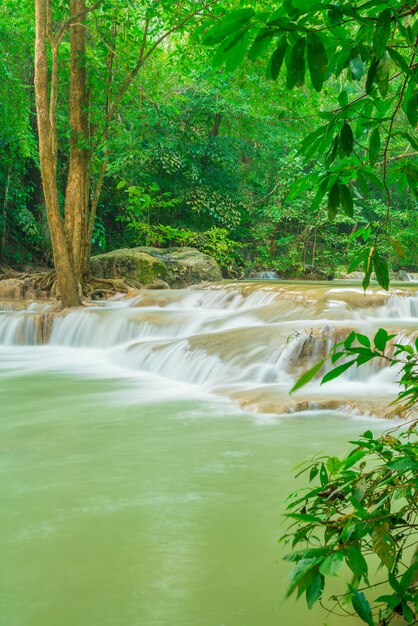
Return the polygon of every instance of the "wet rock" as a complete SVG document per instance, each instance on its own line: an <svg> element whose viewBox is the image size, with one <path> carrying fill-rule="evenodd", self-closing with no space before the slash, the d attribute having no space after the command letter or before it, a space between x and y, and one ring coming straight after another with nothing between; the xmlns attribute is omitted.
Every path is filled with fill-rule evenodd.
<svg viewBox="0 0 418 626"><path fill-rule="evenodd" d="M0 281L0 299L18 299L24 297L24 285L22 280L16 279L5 279Z"/></svg>
<svg viewBox="0 0 418 626"><path fill-rule="evenodd" d="M167 282L160 279L156 279L151 283L145 286L145 289L155 290L166 289L170 289L170 286Z"/></svg>
<svg viewBox="0 0 418 626"><path fill-rule="evenodd" d="M162 283L166 283L169 287L180 288L204 281L216 282L222 279L221 271L216 261L209 256L195 249L189 248L179 248L161 249L149 247L139 247L130 249L120 249L93 257L91 261L92 274L99 278L123 278L129 283L151 286L151 288L164 288ZM153 283L160 286L152 287Z"/></svg>

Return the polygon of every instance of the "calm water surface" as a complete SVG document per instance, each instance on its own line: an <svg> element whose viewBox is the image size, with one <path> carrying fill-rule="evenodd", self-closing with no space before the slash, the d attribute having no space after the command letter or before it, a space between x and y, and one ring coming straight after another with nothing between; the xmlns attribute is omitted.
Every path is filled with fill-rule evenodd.
<svg viewBox="0 0 418 626"><path fill-rule="evenodd" d="M386 423L371 418L342 415L343 410L386 403L396 392L396 372L371 364L323 387L315 380L300 394L305 406L322 410L293 414L288 393L298 374L325 355L331 345L351 327L371 335L381 325L399 332L399 341L413 341L417 329L418 299L415 289L388 295L375 289L366 300L359 286L279 284L271 287L219 285L210 290L147 292L130 301L112 302L73 312L51 323L43 317L46 306L34 305L25 311L0 310L0 626L322 626L354 626L350 619L329 618L320 608L310 613L302 602L282 601L290 569L282 559L285 549L277 540L283 532L284 498L298 486L291 474L295 465L317 453L343 454L350 439L370 428L383 429ZM339 411L325 413L325 407L340 407ZM239 405L251 408L255 413L244 412Z"/></svg>
<svg viewBox="0 0 418 626"><path fill-rule="evenodd" d="M149 402L150 380L123 383L48 373L2 377L0 394L1 414L0 499L2 506L0 537L2 559L0 626L291 626L323 624L323 612L308 612L302 602L281 602L289 568L280 560L284 550L276 542L282 530L283 497L295 487L290 470L301 460L320 451L344 451L347 439L377 423L338 415L313 413L282 418L244 414L222 401L177 398L178 390L172 390L174 398Z"/></svg>

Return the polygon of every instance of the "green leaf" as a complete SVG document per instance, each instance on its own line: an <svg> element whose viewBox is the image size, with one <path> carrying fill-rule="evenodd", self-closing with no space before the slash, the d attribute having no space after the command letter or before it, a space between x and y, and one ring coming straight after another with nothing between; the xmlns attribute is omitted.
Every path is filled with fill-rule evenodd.
<svg viewBox="0 0 418 626"><path fill-rule="evenodd" d="M316 91L320 92L322 88L327 68L328 59L324 45L320 37L317 33L309 33L307 39L307 54L308 66L313 86Z"/></svg>
<svg viewBox="0 0 418 626"><path fill-rule="evenodd" d="M353 217L353 199L351 194L350 187L347 185L339 184L339 195L342 208L348 217Z"/></svg>
<svg viewBox="0 0 418 626"><path fill-rule="evenodd" d="M369 602L366 599L364 594L353 587L349 584L349 588L352 594L351 598L353 607L356 612L362 620L370 626L374 626L374 622Z"/></svg>
<svg viewBox="0 0 418 626"><path fill-rule="evenodd" d="M337 213L338 207L340 204L340 190L339 186L338 181L331 187L328 198L328 216L331 221L334 219Z"/></svg>
<svg viewBox="0 0 418 626"><path fill-rule="evenodd" d="M324 486L328 484L329 480L327 471L325 466L324 463L321 463L319 475L321 484L321 486Z"/></svg>
<svg viewBox="0 0 418 626"><path fill-rule="evenodd" d="M255 60L265 52L269 46L273 37L274 37L275 33L272 29L264 29L259 32L254 41L248 52L248 58L251 60Z"/></svg>
<svg viewBox="0 0 418 626"><path fill-rule="evenodd" d="M389 269L387 261L381 258L376 248L373 253L373 260L376 278L379 285L383 287L385 290L389 290Z"/></svg>
<svg viewBox="0 0 418 626"><path fill-rule="evenodd" d="M278 78L284 59L287 46L287 40L285 35L279 42L271 57L269 65L269 77L275 80Z"/></svg>
<svg viewBox="0 0 418 626"><path fill-rule="evenodd" d="M405 571L400 582L401 587L404 592L409 590L414 581L418 578L418 561L414 561L410 567Z"/></svg>
<svg viewBox="0 0 418 626"><path fill-rule="evenodd" d="M375 128L372 132L370 137L369 150L369 159L371 167L373 168L379 157L381 144L379 128Z"/></svg>
<svg viewBox="0 0 418 626"><path fill-rule="evenodd" d="M344 363L338 366L330 371L325 375L321 381L321 385L334 379L338 377L353 365L356 362L355 358L354 360Z"/></svg>
<svg viewBox="0 0 418 626"><path fill-rule="evenodd" d="M367 177L371 183L373 185L378 188L383 189L384 189L384 184L374 173L369 170L363 169L362 171L363 175Z"/></svg>
<svg viewBox="0 0 418 626"><path fill-rule="evenodd" d="M392 569L396 559L396 546L395 542L390 534L390 531L388 522L384 522L379 524L375 524L372 533L372 544L374 552L378 555L384 565L390 570Z"/></svg>
<svg viewBox="0 0 418 626"><path fill-rule="evenodd" d="M344 553L347 564L354 574L360 577L367 576L368 570L367 563L359 548L353 545L354 546L349 546L344 549Z"/></svg>
<svg viewBox="0 0 418 626"><path fill-rule="evenodd" d="M375 31L373 37L373 48L376 58L380 58L386 49L388 41L390 35L391 25L392 12L390 8L386 8L379 16L376 24Z"/></svg>
<svg viewBox="0 0 418 626"><path fill-rule="evenodd" d="M348 156L352 153L354 140L353 136L353 132L350 125L348 123L344 123L340 133L341 146L344 154Z"/></svg>
<svg viewBox="0 0 418 626"><path fill-rule="evenodd" d="M127 183L126 180L120 180L116 187L117 191L118 190L126 186Z"/></svg>
<svg viewBox="0 0 418 626"><path fill-rule="evenodd" d="M347 106L348 102L348 94L346 90L344 89L343 89L338 96L338 101L341 107L344 108Z"/></svg>
<svg viewBox="0 0 418 626"><path fill-rule="evenodd" d="M337 576L344 559L343 553L340 551L334 552L325 558L321 563L319 567L319 572L324 576Z"/></svg>
<svg viewBox="0 0 418 626"><path fill-rule="evenodd" d="M401 133L403 137L405 137L413 148L414 150L418 151L418 141L415 140L410 134L406 133Z"/></svg>
<svg viewBox="0 0 418 626"><path fill-rule="evenodd" d="M403 615L408 623L408 624L412 625L412 624L416 623L414 612L412 610L404 600L401 604L402 611Z"/></svg>
<svg viewBox="0 0 418 626"><path fill-rule="evenodd" d="M323 521L320 517L308 514L296 513L290 513L285 515L288 517L304 522L309 523L313 522L316 523L320 523Z"/></svg>
<svg viewBox="0 0 418 626"><path fill-rule="evenodd" d="M350 66L354 80L360 80L364 74L366 65L365 64L360 55L359 55L351 59L350 60Z"/></svg>
<svg viewBox="0 0 418 626"><path fill-rule="evenodd" d="M406 60L398 51L393 48L389 48L388 51L389 54L393 60L398 66L402 71L408 75L411 75L411 71L408 64Z"/></svg>
<svg viewBox="0 0 418 626"><path fill-rule="evenodd" d="M204 36L203 35L202 41L204 45L214 45L219 43L225 39L228 36L234 33L245 24L250 21L255 14L254 9L248 8L229 11L221 21L212 26Z"/></svg>
<svg viewBox="0 0 418 626"><path fill-rule="evenodd" d="M408 120L412 127L414 127L417 125L418 117L418 92L414 92L409 98L407 104L406 112Z"/></svg>
<svg viewBox="0 0 418 626"><path fill-rule="evenodd" d="M249 40L249 32L245 31L234 46L233 46L224 53L225 59L225 69L231 72L235 70L240 64L243 60L246 52Z"/></svg>
<svg viewBox="0 0 418 626"><path fill-rule="evenodd" d="M303 374L297 381L290 391L292 393L306 384L311 381L314 377L321 369L326 359L323 359L317 363L310 369Z"/></svg>
<svg viewBox="0 0 418 626"><path fill-rule="evenodd" d="M365 335L361 335L360 333L356 333L356 338L359 343L367 348L370 348L371 346L370 339Z"/></svg>
<svg viewBox="0 0 418 626"><path fill-rule="evenodd" d="M387 343L389 338L389 336L386 330L382 328L380 328L375 335L374 340L374 344L379 351L384 352Z"/></svg>
<svg viewBox="0 0 418 626"><path fill-rule="evenodd" d="M343 461L343 465L344 469L348 469L352 467L368 453L364 448L363 448L352 451Z"/></svg>
<svg viewBox="0 0 418 626"><path fill-rule="evenodd" d="M356 338L356 334L353 330L346 338L344 342L344 347L347 351L349 349L354 342Z"/></svg>
<svg viewBox="0 0 418 626"><path fill-rule="evenodd" d="M350 263L347 269L349 273L355 271L364 260L366 255L367 255L367 250L363 249L358 253Z"/></svg>
<svg viewBox="0 0 418 626"><path fill-rule="evenodd" d="M321 596L324 584L324 579L318 571L314 575L312 580L306 590L306 601L309 609L311 609Z"/></svg>
<svg viewBox="0 0 418 626"><path fill-rule="evenodd" d="M295 86L300 86L304 83L305 69L305 38L299 38L294 45L290 55L287 74L287 80L286 84L288 89L291 89Z"/></svg>
<svg viewBox="0 0 418 626"><path fill-rule="evenodd" d="M365 256L364 261L363 268L365 275L362 282L362 286L365 292L370 284L370 280L373 269L373 263L374 247L372 246Z"/></svg>
<svg viewBox="0 0 418 626"><path fill-rule="evenodd" d="M388 464L388 468L393 471L399 471L400 473L404 473L410 471L416 471L418 468L418 463L412 459L405 457L403 458L399 458Z"/></svg>
<svg viewBox="0 0 418 626"><path fill-rule="evenodd" d="M375 79L376 80L378 63L373 61L370 65L367 76L365 90L368 95L372 92Z"/></svg>

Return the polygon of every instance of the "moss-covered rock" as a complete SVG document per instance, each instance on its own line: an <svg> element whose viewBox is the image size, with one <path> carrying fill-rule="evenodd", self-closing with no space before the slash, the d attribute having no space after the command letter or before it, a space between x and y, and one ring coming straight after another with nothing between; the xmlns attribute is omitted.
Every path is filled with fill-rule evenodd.
<svg viewBox="0 0 418 626"><path fill-rule="evenodd" d="M193 248L179 248L161 249L149 247L139 247L130 249L120 249L93 257L91 261L91 268L93 275L99 278L123 278L134 286L149 285L158 281L165 281L171 287L178 288L205 281L217 282L222 279L221 271L216 261L209 256Z"/></svg>

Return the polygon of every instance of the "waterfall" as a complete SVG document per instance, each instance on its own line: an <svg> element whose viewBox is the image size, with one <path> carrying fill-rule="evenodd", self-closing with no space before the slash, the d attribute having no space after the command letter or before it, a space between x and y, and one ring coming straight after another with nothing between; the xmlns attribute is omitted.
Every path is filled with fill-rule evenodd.
<svg viewBox="0 0 418 626"><path fill-rule="evenodd" d="M83 363L83 372L99 376L148 375L164 385L188 384L198 386L202 391L232 398L246 408L261 412L278 412L299 410L305 406L327 406L331 408L353 406L373 410L372 404L384 406L396 393L396 371L375 360L357 370L352 368L336 381L321 387L319 377L293 397L289 397L288 391L300 374L326 355L334 343L347 335L352 329L371 335L381 326L396 332L398 342L412 342L417 333L418 299L416 291L396 291L390 294L374 289L365 297L361 289L353 286L338 287L323 285L231 283L202 289L167 291L146 291L131 299L117 299L58 314L47 305L34 304L23 310L0 309L0 353L12 360L20 356L29 368L42 361L44 369L61 371L67 368L78 369Z"/></svg>

